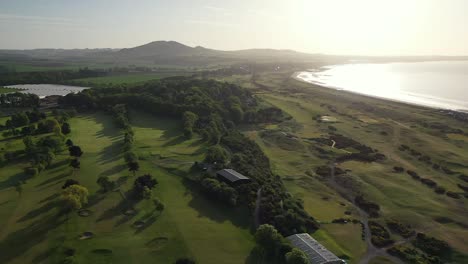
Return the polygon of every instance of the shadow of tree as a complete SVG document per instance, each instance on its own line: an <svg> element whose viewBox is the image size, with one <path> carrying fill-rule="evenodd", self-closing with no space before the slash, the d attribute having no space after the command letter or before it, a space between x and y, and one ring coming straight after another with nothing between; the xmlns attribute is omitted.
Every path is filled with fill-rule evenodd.
<svg viewBox="0 0 468 264"><path fill-rule="evenodd" d="M70 173L63 173L59 175L48 179L36 185L35 187L39 187L52 183L56 181L58 181L70 175Z"/></svg>
<svg viewBox="0 0 468 264"><path fill-rule="evenodd" d="M31 248L46 239L48 233L52 230L58 227L66 221L63 213L59 213L44 217L38 220L23 228L9 234L0 242L0 263L8 263L12 260L21 255L22 255Z"/></svg>
<svg viewBox="0 0 468 264"><path fill-rule="evenodd" d="M52 247L54 248L50 248L43 252L37 255L33 258L32 263L41 263L50 258L53 254L57 252L58 248L59 247Z"/></svg>
<svg viewBox="0 0 468 264"><path fill-rule="evenodd" d="M20 172L16 174L11 176L7 179L4 181L0 182L0 191L8 188L13 187L20 185L24 183L29 179L33 177L23 172Z"/></svg>
<svg viewBox="0 0 468 264"><path fill-rule="evenodd" d="M98 222L111 219L117 216L123 215L124 212L128 210L133 210L134 206L139 201L137 200L126 197L131 197L131 189L124 194L122 193L122 199L119 203L103 212L96 221L97 222ZM125 222L129 220L125 220L126 217L122 217L124 218L119 220L119 221L123 221ZM129 218L131 219L133 216Z"/></svg>
<svg viewBox="0 0 468 264"><path fill-rule="evenodd" d="M122 156L122 145L120 141L112 141L114 142L110 145L102 149L99 153L99 157L98 161L100 164L104 164L112 162L119 160Z"/></svg>
<svg viewBox="0 0 468 264"><path fill-rule="evenodd" d="M18 220L17 222L23 222L31 219L36 217L53 209L59 205L59 202L57 201L52 201L45 204L40 207L29 212Z"/></svg>
<svg viewBox="0 0 468 264"><path fill-rule="evenodd" d="M142 232L153 224L158 219L159 215L154 214L149 217L150 218L142 219L139 221L144 221L144 225L138 228L135 232L135 234L138 234Z"/></svg>
<svg viewBox="0 0 468 264"><path fill-rule="evenodd" d="M183 136L177 136L170 139L170 140L163 144L163 148L164 147L172 146L180 144L185 141L188 140Z"/></svg>
<svg viewBox="0 0 468 264"><path fill-rule="evenodd" d="M184 178L183 183L192 197L191 201L189 202L189 206L196 210L199 214L199 217L206 217L210 219L219 223L222 223L226 221L230 221L235 226L247 229L251 228L253 224L252 218L247 207L243 206L232 207L228 205L222 203L218 201L213 201L208 198L202 193L198 184L188 179Z"/></svg>
<svg viewBox="0 0 468 264"><path fill-rule="evenodd" d="M118 164L120 165L116 165L111 168L104 171L99 174L99 176L110 176L114 174L116 174L120 172L125 169L126 169L126 166L123 164Z"/></svg>
<svg viewBox="0 0 468 264"><path fill-rule="evenodd" d="M100 202L105 199L106 196L105 193L96 192L88 197L88 202L85 207L85 209L96 205Z"/></svg>
<svg viewBox="0 0 468 264"><path fill-rule="evenodd" d="M39 201L39 203L42 203L50 201L56 199L54 198L58 198L60 195L60 193L55 193Z"/></svg>
<svg viewBox="0 0 468 264"><path fill-rule="evenodd" d="M49 170L53 170L58 168L64 166L68 165L69 161L68 159L64 159L58 162L56 162L50 165L47 169Z"/></svg>

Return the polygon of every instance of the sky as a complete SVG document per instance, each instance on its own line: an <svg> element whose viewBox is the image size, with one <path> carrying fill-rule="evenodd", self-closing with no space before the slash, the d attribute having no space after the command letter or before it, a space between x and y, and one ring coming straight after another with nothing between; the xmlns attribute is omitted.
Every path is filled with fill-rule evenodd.
<svg viewBox="0 0 468 264"><path fill-rule="evenodd" d="M258 48L290 49L311 53L362 55L468 55L468 0L222 0L56 0L0 0L0 49L65 48L128 48L159 40L174 40L190 46L201 46L214 49L231 50Z"/></svg>

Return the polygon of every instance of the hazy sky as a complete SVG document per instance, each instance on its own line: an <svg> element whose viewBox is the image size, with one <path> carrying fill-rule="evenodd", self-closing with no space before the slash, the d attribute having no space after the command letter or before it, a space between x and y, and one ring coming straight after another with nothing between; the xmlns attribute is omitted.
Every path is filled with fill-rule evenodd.
<svg viewBox="0 0 468 264"><path fill-rule="evenodd" d="M220 0L68 0L0 0L0 49L56 48L119 48L136 46L156 40L175 40L191 46L199 45L210 48L229 50L252 48L282 48L314 53L388 55L468 55L468 0Z"/></svg>

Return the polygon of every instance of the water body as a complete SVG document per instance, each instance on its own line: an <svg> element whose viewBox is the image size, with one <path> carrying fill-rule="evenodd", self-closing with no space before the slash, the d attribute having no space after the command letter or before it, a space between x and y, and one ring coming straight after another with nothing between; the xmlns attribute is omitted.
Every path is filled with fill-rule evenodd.
<svg viewBox="0 0 468 264"><path fill-rule="evenodd" d="M87 89L90 87L82 87L62 85L48 84L22 84L18 85L7 86L5 87L20 89L20 91L18 92L35 94L42 98L52 95L59 95L63 96L72 93L77 93L85 89Z"/></svg>
<svg viewBox="0 0 468 264"><path fill-rule="evenodd" d="M311 70L297 73L296 78L308 82L331 88L349 91L366 95L420 105L438 108L468 111L468 61L452 61L450 62L443 61L437 62L399 63L375 64L367 63L336 65L323 67L317 70Z"/></svg>

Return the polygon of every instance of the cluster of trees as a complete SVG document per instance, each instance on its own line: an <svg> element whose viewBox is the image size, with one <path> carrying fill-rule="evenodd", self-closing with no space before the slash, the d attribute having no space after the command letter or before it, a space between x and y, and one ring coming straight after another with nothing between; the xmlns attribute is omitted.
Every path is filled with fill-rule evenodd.
<svg viewBox="0 0 468 264"><path fill-rule="evenodd" d="M116 183L115 182L110 180L108 176L101 176L97 179L97 183L101 188L102 192L107 192L111 191L116 187Z"/></svg>
<svg viewBox="0 0 468 264"><path fill-rule="evenodd" d="M266 260L281 260L288 264L310 264L309 260L306 254L302 251L296 248L292 248L290 244L272 225L265 224L258 227L255 234L255 240L259 248L262 250Z"/></svg>
<svg viewBox="0 0 468 264"><path fill-rule="evenodd" d="M445 174L452 175L456 173L447 167L434 162L431 157L420 152L414 149L407 145L402 144L399 148L400 151L407 152L411 155L415 157L420 161L425 163L428 165L432 165L432 168L435 170L444 172Z"/></svg>
<svg viewBox="0 0 468 264"><path fill-rule="evenodd" d="M357 206L358 206L369 214L370 217L379 217L380 213L380 207L378 204L368 200L363 197L365 196L359 195L355 197L355 202Z"/></svg>
<svg viewBox="0 0 468 264"><path fill-rule="evenodd" d="M117 105L124 105L158 115L182 118L185 136L189 137L195 132L199 133L206 142L224 147L226 151L218 148L211 149L208 153L207 161L219 162L233 168L252 179L252 183L235 187L239 198L235 199L235 192L212 179L204 181L204 185L214 197L223 197L232 204L234 200L245 203L253 210L256 199L256 193L261 185L265 190L262 194L261 219L263 223L273 224L283 234L312 231L319 227L317 223L304 209L302 201L293 198L286 190L280 178L272 174L269 160L256 143L245 137L234 128L236 124L251 122L273 122L287 118L285 114L280 110L262 103L247 90L237 85L210 80L205 80L183 77L176 77L147 83L130 88L126 87L112 87L105 89L86 90L77 94L69 94L60 100L60 104L81 109L100 107L108 109ZM121 124L125 125L124 107L114 107L113 112L123 113L118 118ZM125 141L132 142L133 134L127 133ZM139 188L142 194L144 188Z"/></svg>
<svg viewBox="0 0 468 264"><path fill-rule="evenodd" d="M384 247L393 244L394 242L390 237L390 233L388 232L384 226L374 221L368 221L368 225L371 233L371 243L378 247Z"/></svg>
<svg viewBox="0 0 468 264"><path fill-rule="evenodd" d="M366 162L375 162L380 160L384 160L386 158L384 154L380 153L376 150L353 139L340 134L334 133L330 133L330 140L335 141L335 147L340 148L348 148L350 147L360 151L356 153L350 153L337 157L336 162L343 162L349 160L356 160Z"/></svg>
<svg viewBox="0 0 468 264"><path fill-rule="evenodd" d="M81 147L78 146L73 144L74 143L70 140L71 141L67 141L67 145L69 146L68 151L69 149L69 154L72 159L71 160L69 166L72 167L74 173L76 171L74 170L80 169L81 163L79 159L82 156L83 152L81 148Z"/></svg>
<svg viewBox="0 0 468 264"><path fill-rule="evenodd" d="M414 235L416 233L415 232L411 227L410 225L406 225L394 219L391 219L386 221L387 226L388 226L391 231L400 235L405 238L408 238Z"/></svg>
<svg viewBox="0 0 468 264"><path fill-rule="evenodd" d="M76 210L80 209L85 205L88 203L88 199L89 191L84 187L80 185L76 184L73 184L63 189L61 196L61 200L63 201L64 205L67 210Z"/></svg>
<svg viewBox="0 0 468 264"><path fill-rule="evenodd" d="M0 107L6 107L4 108L11 107L39 107L40 103L39 97L37 95L33 94L29 94L17 92L14 93L0 94Z"/></svg>
<svg viewBox="0 0 468 264"><path fill-rule="evenodd" d="M214 200L218 200L230 205L233 206L237 205L238 195L236 190L225 183L211 177L207 177L200 181L201 189L210 197Z"/></svg>
<svg viewBox="0 0 468 264"><path fill-rule="evenodd" d="M133 190L136 197L140 199L145 198L145 199L149 199L153 196L151 191L154 187L154 186L158 184L158 181L149 174L144 174L146 175L140 176L136 179L135 178Z"/></svg>
<svg viewBox="0 0 468 264"><path fill-rule="evenodd" d="M413 245L426 253L430 255L441 257L449 257L452 252L452 250L448 243L442 240L437 239L433 237L428 236L422 233L418 233L415 240L413 241Z"/></svg>
<svg viewBox="0 0 468 264"><path fill-rule="evenodd" d="M433 189L435 193L440 194L445 194L449 197L450 197L454 199L460 199L461 195L458 193L452 191L448 191L442 186L438 185L438 183L430 179L421 177L417 172L410 170L406 170L407 174L411 176L414 179L419 181L429 187Z"/></svg>
<svg viewBox="0 0 468 264"><path fill-rule="evenodd" d="M196 123L198 120L198 116L194 113L189 111L185 111L187 112L184 112L182 118L183 124L183 128L184 134L187 138L191 138L193 134Z"/></svg>
<svg viewBox="0 0 468 264"><path fill-rule="evenodd" d="M63 111L54 111L52 118L46 119L47 118L46 114L36 109L32 110L34 111L29 111L17 113L13 115L6 121L5 125L0 128L9 130L2 134L6 137L14 135L20 135L24 136L29 135L35 135L49 133L62 134L66 135L71 133L71 129L70 124L66 122L70 116L67 112Z"/></svg>
<svg viewBox="0 0 468 264"><path fill-rule="evenodd" d="M253 211L257 197L256 193L261 185L262 191L262 197L260 207L260 217L261 223L272 224L282 235L290 235L299 232L311 232L316 230L319 226L315 219L304 210L303 201L292 197L287 191L280 177L273 174L271 170L269 160L257 144L237 131L231 131L221 139L221 143L231 155L231 159L228 166L233 168L237 171L251 178L253 182L250 184L242 185L237 188L240 195Z"/></svg>
<svg viewBox="0 0 468 264"><path fill-rule="evenodd" d="M25 172L32 176L39 174L43 170L49 166L50 166L55 157L56 154L61 151L64 145L64 141L63 136L57 135L50 136L44 137L40 139L34 143L31 137L27 136L23 138L23 142L25 146L24 152L26 157L30 162L31 166L25 169Z"/></svg>
<svg viewBox="0 0 468 264"><path fill-rule="evenodd" d="M188 111L205 118L200 118L196 123L195 128L200 130L213 119L209 117L214 112L223 120L238 123L246 122L243 114L249 109L249 121L265 122L278 121L286 116L281 110L271 107L266 107L258 103L258 101L249 91L234 84L225 83L212 80L204 80L182 77L177 78L167 78L163 80L150 82L128 89L124 87L118 87L85 91L78 94L69 94L62 99L59 103L78 108L97 106L96 102L99 101L99 106L112 106L118 104L125 104L129 106L144 110L150 113L167 116L181 117Z"/></svg>
<svg viewBox="0 0 468 264"><path fill-rule="evenodd" d="M442 264L443 262L438 257L434 256L430 256L425 254L414 248L403 245L397 245L387 250L388 253L401 259L406 263L437 264Z"/></svg>
<svg viewBox="0 0 468 264"><path fill-rule="evenodd" d="M118 127L122 129L124 137L123 138L123 143L124 159L129 170L129 171L133 172L134 177L139 168L138 157L136 153L132 151L133 146L134 142L134 132L129 122L128 113L126 105L122 104L116 104L111 109L111 113L113 114L115 122Z"/></svg>
<svg viewBox="0 0 468 264"><path fill-rule="evenodd" d="M75 71L71 70L53 71L31 72L4 72L0 74L0 86L10 85L15 84L26 84L49 83L53 83L58 84L63 83L67 80L92 77L97 77L106 75L106 72L99 70L94 70L85 68Z"/></svg>

